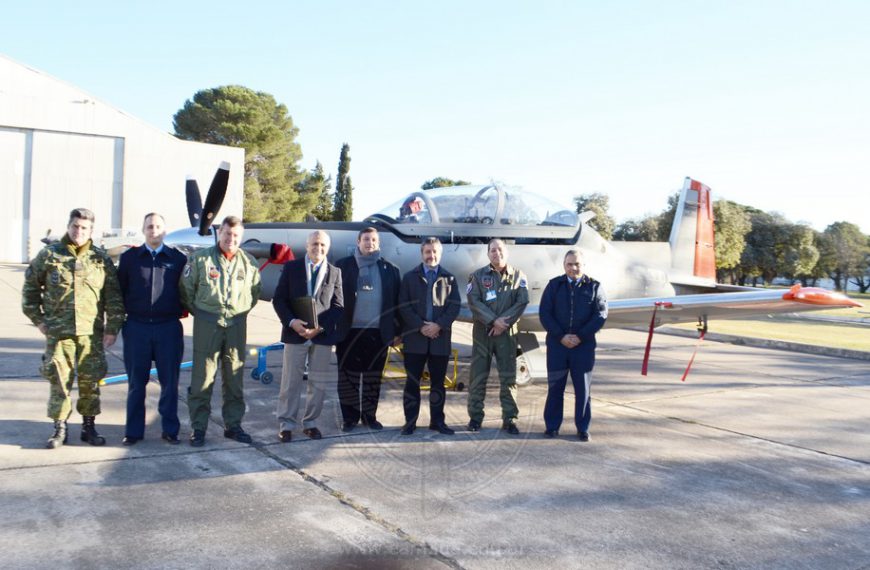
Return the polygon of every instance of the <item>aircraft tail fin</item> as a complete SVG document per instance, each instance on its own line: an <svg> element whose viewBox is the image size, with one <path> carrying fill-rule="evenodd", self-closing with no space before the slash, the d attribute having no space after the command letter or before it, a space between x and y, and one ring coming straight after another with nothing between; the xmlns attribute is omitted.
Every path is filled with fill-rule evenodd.
<svg viewBox="0 0 870 570"><path fill-rule="evenodd" d="M682 188L669 240L671 251L672 266L671 270L678 275L691 276L697 279L716 281L716 272L714 242L713 207L710 188L700 182L687 177Z"/></svg>

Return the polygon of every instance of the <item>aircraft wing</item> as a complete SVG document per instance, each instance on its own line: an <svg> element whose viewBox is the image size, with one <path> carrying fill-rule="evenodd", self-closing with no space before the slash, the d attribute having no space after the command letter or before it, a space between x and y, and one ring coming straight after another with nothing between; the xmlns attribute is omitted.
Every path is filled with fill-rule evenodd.
<svg viewBox="0 0 870 570"><path fill-rule="evenodd" d="M817 288L805 288L797 285L789 289L758 289L745 291L683 295L670 297L621 299L609 301L609 314L605 327L620 328L649 325L654 309L656 316L655 325L696 322L700 319L735 319L756 317L769 314L799 312L844 307L861 307L862 305L839 293Z"/></svg>

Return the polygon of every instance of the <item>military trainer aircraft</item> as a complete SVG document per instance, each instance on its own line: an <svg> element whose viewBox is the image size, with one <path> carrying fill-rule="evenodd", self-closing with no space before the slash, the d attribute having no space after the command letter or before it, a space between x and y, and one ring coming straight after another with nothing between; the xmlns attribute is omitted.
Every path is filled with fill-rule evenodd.
<svg viewBox="0 0 870 570"><path fill-rule="evenodd" d="M563 257L568 248L580 249L584 255L584 271L602 283L609 299L608 327L656 326L667 323L696 322L706 330L707 320L734 318L835 307L862 306L839 293L817 288L765 289L718 284L715 279L713 208L710 188L686 177L668 242L608 242L586 223L595 216L590 211L580 214L545 197L497 183L413 191L393 204L356 222L247 223L243 248L262 261L263 299L270 300L280 275L282 260L305 255L306 236L317 228L331 235L330 261L353 254L359 230L370 225L379 230L382 255L405 273L420 263L420 240L431 235L439 238L444 246L442 265L460 279L488 263L486 244L493 238L502 238L509 246L509 263L522 269L528 276L530 303L520 321L519 382L546 374L534 332L543 330L538 317L539 302L547 281L563 272ZM224 166L216 175L203 208L199 208L199 193L195 182L187 182L188 207L193 227L167 235L167 243L187 251L216 243L213 228L226 188L228 172ZM471 321L471 314L464 300L459 320Z"/></svg>

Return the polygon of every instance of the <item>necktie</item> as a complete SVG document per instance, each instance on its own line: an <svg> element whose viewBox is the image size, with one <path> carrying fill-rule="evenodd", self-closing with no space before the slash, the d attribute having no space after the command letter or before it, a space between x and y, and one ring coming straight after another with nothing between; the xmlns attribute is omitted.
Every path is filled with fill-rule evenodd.
<svg viewBox="0 0 870 570"><path fill-rule="evenodd" d="M314 266L314 264L311 264L310 274L311 272L310 286L311 296L314 296L316 289L316 284L319 271L319 266Z"/></svg>
<svg viewBox="0 0 870 570"><path fill-rule="evenodd" d="M435 278L435 272L428 270L426 272L427 291L426 302L426 320L432 322L434 313L433 308L433 286Z"/></svg>

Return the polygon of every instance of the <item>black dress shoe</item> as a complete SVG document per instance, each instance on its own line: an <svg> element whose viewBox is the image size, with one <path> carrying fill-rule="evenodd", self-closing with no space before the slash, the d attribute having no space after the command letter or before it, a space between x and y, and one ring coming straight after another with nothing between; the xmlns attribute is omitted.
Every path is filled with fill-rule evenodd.
<svg viewBox="0 0 870 570"><path fill-rule="evenodd" d="M380 422L376 420L365 421L364 423L369 429L378 431L383 429L383 424Z"/></svg>
<svg viewBox="0 0 870 570"><path fill-rule="evenodd" d="M194 430L190 437L190 445L194 447L202 447L205 443L205 430Z"/></svg>
<svg viewBox="0 0 870 570"><path fill-rule="evenodd" d="M345 432L349 432L353 430L357 426L358 422L354 421L345 421L342 425L342 431Z"/></svg>
<svg viewBox="0 0 870 570"><path fill-rule="evenodd" d="M125 436L122 441L123 446L130 446L134 445L139 441L143 439L144 438L137 437Z"/></svg>
<svg viewBox="0 0 870 570"><path fill-rule="evenodd" d="M163 432L161 435L161 439L167 442L172 445L176 445L180 443L179 439L177 435L173 435Z"/></svg>
<svg viewBox="0 0 870 570"><path fill-rule="evenodd" d="M454 435L455 431L449 427L443 422L435 424L430 424L429 429L440 433L446 435Z"/></svg>
<svg viewBox="0 0 870 570"><path fill-rule="evenodd" d="M468 424L467 425L467 430L470 432L479 432L481 429L481 423L475 420L470 420Z"/></svg>
<svg viewBox="0 0 870 570"><path fill-rule="evenodd" d="M232 439L238 442L248 444L252 443L252 437L248 434L240 426L238 427L229 429L225 429L224 434L224 438Z"/></svg>
<svg viewBox="0 0 870 570"><path fill-rule="evenodd" d="M519 435L519 431L514 421L508 421L503 423L502 429L506 431L512 435Z"/></svg>
<svg viewBox="0 0 870 570"><path fill-rule="evenodd" d="M286 443L291 441L292 439L292 431L290 430L284 430L279 432L279 439L282 443Z"/></svg>
<svg viewBox="0 0 870 570"><path fill-rule="evenodd" d="M318 440L322 439L322 435L319 429L315 427L311 428L307 428L303 430L303 433L311 439L314 440Z"/></svg>
<svg viewBox="0 0 870 570"><path fill-rule="evenodd" d="M416 424L410 423L405 423L401 429L400 435L404 436L408 436L413 434L416 429Z"/></svg>
<svg viewBox="0 0 870 570"><path fill-rule="evenodd" d="M544 433L545 437L552 438L553 438L557 437L559 433L558 430L546 430Z"/></svg>
<svg viewBox="0 0 870 570"><path fill-rule="evenodd" d="M580 432L579 431L578 436L579 441L583 442L587 442L590 441L590 436L588 432Z"/></svg>

